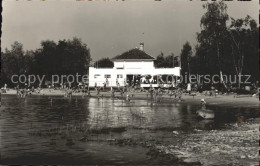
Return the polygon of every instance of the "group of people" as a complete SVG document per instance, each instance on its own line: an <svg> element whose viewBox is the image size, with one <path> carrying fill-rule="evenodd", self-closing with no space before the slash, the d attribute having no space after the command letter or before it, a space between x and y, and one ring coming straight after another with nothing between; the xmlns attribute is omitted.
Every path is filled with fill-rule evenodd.
<svg viewBox="0 0 260 166"><path fill-rule="evenodd" d="M182 88L178 88L170 90L169 90L166 92L160 88L156 89L154 88L150 88L149 90L151 98L155 98L155 99L159 96L163 94L167 94L171 97L174 96L174 98L179 99L177 100L181 101L183 92Z"/></svg>
<svg viewBox="0 0 260 166"><path fill-rule="evenodd" d="M24 89L17 89L17 96L21 98L25 98L28 94L28 90Z"/></svg>
<svg viewBox="0 0 260 166"><path fill-rule="evenodd" d="M65 92L64 97L67 98L71 98L72 96L72 89L69 89L65 90Z"/></svg>

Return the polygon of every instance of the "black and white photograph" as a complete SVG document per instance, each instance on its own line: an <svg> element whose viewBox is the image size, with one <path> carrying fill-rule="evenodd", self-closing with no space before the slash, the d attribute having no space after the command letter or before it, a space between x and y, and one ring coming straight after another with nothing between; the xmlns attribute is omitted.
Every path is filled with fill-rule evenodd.
<svg viewBox="0 0 260 166"><path fill-rule="evenodd" d="M205 166L232 165L254 166L260 163L260 148L259 55L259 34L260 2L256 0L247 1L229 0L204 1L196 0L2 0L1 45L0 110L0 165L163 165L190 166L201 165Z"/></svg>

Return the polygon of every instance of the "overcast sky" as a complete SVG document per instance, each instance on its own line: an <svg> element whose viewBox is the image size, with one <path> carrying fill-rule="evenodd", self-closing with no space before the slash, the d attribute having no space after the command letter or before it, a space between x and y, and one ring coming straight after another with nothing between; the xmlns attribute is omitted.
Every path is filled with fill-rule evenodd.
<svg viewBox="0 0 260 166"><path fill-rule="evenodd" d="M157 56L161 52L168 54L172 53L179 55L183 44L188 40L194 46L196 43L196 32L200 32L200 18L206 10L201 7L206 2L183 0L162 0L160 3L152 0L142 0L138 1L130 0L125 2L112 0L108 2L101 1L95 2L84 1L78 2L74 0L49 0L43 1L37 0L27 1L3 0L2 40L1 45L2 49L7 48L15 41L21 42L26 50L39 48L41 40L53 40L55 41L77 37L81 38L84 43L86 43L91 50L91 54L93 61L105 57L113 57L138 46L140 42L144 42L144 48L147 53L153 56ZM228 6L228 13L231 17L238 18L244 17L248 14L256 20L258 20L258 14L259 4L258 0L254 0L250 2L226 2Z"/></svg>

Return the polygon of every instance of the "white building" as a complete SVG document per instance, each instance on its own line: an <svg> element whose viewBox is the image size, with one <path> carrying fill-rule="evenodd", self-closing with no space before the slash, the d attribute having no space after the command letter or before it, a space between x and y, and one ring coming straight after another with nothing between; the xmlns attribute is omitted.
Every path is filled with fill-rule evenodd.
<svg viewBox="0 0 260 166"><path fill-rule="evenodd" d="M157 87L161 84L170 84L170 81L166 82L166 79L164 80L160 79L163 75L165 79L166 74L170 79L170 77L175 78L180 76L180 67L166 68L154 68L154 62L155 58L151 56L144 52L144 44L140 42L140 48L138 49L136 48L128 51L120 55L113 58L114 66L113 68L101 68L89 67L89 87L100 86L104 86L105 83L107 87L126 86L126 84L138 84L142 87L151 87L149 86ZM163 80L159 82L158 80Z"/></svg>

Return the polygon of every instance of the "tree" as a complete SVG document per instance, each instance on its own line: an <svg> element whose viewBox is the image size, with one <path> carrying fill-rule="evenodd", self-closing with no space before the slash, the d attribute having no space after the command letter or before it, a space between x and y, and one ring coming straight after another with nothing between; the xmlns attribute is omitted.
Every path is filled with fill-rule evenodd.
<svg viewBox="0 0 260 166"><path fill-rule="evenodd" d="M187 72L188 76L189 79L190 74L190 65L192 53L192 48L189 42L187 42L183 45L183 49L181 51L181 56L180 54L181 60L181 74L183 77L183 79L186 74Z"/></svg>
<svg viewBox="0 0 260 166"><path fill-rule="evenodd" d="M1 85L3 85L6 83L10 85L14 85L13 84L11 81L11 79L13 75L17 75L26 74L25 61L23 46L22 44L16 41L11 46L11 50L5 49L5 52L2 53L1 66Z"/></svg>
<svg viewBox="0 0 260 166"><path fill-rule="evenodd" d="M174 53L169 54L171 55L166 56L164 61L165 67L171 68L174 67L178 67L179 65L178 57L174 55Z"/></svg>
<svg viewBox="0 0 260 166"><path fill-rule="evenodd" d="M172 53L169 55L165 57L164 58L164 54L162 51L156 58L155 62L155 66L159 68L170 68L179 66L179 61L177 56L176 56Z"/></svg>
<svg viewBox="0 0 260 166"><path fill-rule="evenodd" d="M94 66L95 66L99 68L113 68L114 67L114 63L108 58L103 58L95 62Z"/></svg>
<svg viewBox="0 0 260 166"><path fill-rule="evenodd" d="M156 58L155 62L155 66L158 67L164 67L165 65L165 60L163 52L161 52Z"/></svg>
<svg viewBox="0 0 260 166"><path fill-rule="evenodd" d="M61 64L59 63L61 60L58 54L56 54L56 50L57 44L53 41L46 40L41 42L41 48L36 51L35 57L37 69L38 74L43 75L45 75L47 79L51 79L51 75L55 74L59 74L55 72L59 70L56 68L60 67Z"/></svg>
<svg viewBox="0 0 260 166"><path fill-rule="evenodd" d="M41 48L36 51L35 56L36 63L38 67L37 66L37 71L38 73L46 75L47 78L50 79L50 76L54 74L66 75L70 75L70 74L74 75L78 73L78 74L82 75L87 73L90 61L91 61L90 50L87 46L86 44L82 43L81 39L75 38L71 39L73 40L63 40L58 42L58 44L57 44L53 41L45 40L47 41L42 41L41 46Z"/></svg>
<svg viewBox="0 0 260 166"><path fill-rule="evenodd" d="M255 21L251 17L247 15L244 19L239 19L235 20L234 18L231 18L231 24L229 28L229 32L230 36L232 52L232 57L236 74L238 78L238 87L241 88L241 77L244 71L244 70L246 66L249 73L254 71L250 71L250 66L252 65L256 68L257 68L256 61L254 64L254 62L258 57L253 55L258 55L257 40L256 36L258 36L257 33L257 25ZM251 64L247 63L247 67L245 62L251 62ZM253 61L251 60L254 59Z"/></svg>
<svg viewBox="0 0 260 166"><path fill-rule="evenodd" d="M180 62L179 58L181 57L177 56L174 56L173 62L174 64L173 68L174 67L180 67Z"/></svg>
<svg viewBox="0 0 260 166"><path fill-rule="evenodd" d="M226 25L229 18L229 17L226 11L227 11L227 5L222 1L218 2L208 3L204 5L203 4L203 8L207 10L205 14L202 16L201 21L201 28L202 28L201 32L197 34L197 38L199 45L199 49L203 50L204 53L206 53L206 56L212 56L210 57L206 57L207 64L208 63L210 63L212 74L216 74L217 72L219 73L221 82L223 83L222 69L223 67L223 55L221 55L223 46L222 47L222 42L227 35L227 27Z"/></svg>
<svg viewBox="0 0 260 166"><path fill-rule="evenodd" d="M25 69L27 75L32 74L36 74L35 70L36 68L34 54L35 56L35 52L31 50L30 51L26 51L24 55L24 62L23 66Z"/></svg>
<svg viewBox="0 0 260 166"><path fill-rule="evenodd" d="M85 43L82 43L81 39L75 38L74 38L71 40L66 41L66 46L62 54L63 59L62 62L62 70L60 70L64 72L64 74L74 74L79 73L80 75L85 74L87 74L88 69L90 61L91 61L90 50Z"/></svg>
<svg viewBox="0 0 260 166"><path fill-rule="evenodd" d="M23 74L27 75L31 74L40 75L40 76L45 75L46 80L50 80L52 75L56 74L59 75L74 75L78 74L80 75L87 74L88 70L89 64L91 60L90 50L85 43L84 43L78 38L74 38L71 40L62 40L57 43L53 41L47 40L41 42L41 47L33 51L24 51L22 44L18 42L14 42L11 46L10 50L7 49L3 52L1 52L2 59L1 72L1 85L6 84L13 86L11 79L12 75L16 74L19 75Z"/></svg>
<svg viewBox="0 0 260 166"><path fill-rule="evenodd" d="M222 2L214 2L212 3L208 3L202 7L208 10L204 14L201 19L201 32L197 34L197 39L198 43L195 48L196 48L195 56L191 58L191 72L198 74L208 74L212 75L219 74L220 76L220 80L225 87L227 87L223 79L222 73L229 75L235 75L239 78L238 81L238 87L241 88L241 75L250 75L251 77L250 81L258 82L258 70L254 70L259 66L258 62L259 54L259 47L258 42L259 30L256 21L249 16L241 19L236 19L231 18L231 22L228 22L229 18L226 12L227 6Z"/></svg>

